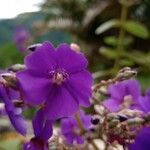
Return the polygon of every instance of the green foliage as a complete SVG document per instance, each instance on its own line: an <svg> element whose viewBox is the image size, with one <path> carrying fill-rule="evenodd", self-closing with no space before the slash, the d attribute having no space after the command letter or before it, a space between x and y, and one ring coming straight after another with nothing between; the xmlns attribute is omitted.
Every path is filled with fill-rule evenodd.
<svg viewBox="0 0 150 150"><path fill-rule="evenodd" d="M110 59L114 59L118 58L120 54L118 53L116 53L116 51L114 49L106 47L103 47L100 49L100 53L104 56Z"/></svg>
<svg viewBox="0 0 150 150"><path fill-rule="evenodd" d="M20 50L17 50L16 46L12 43L8 43L6 44L5 44L1 46L0 47L0 66L1 68L5 68L11 66L12 64L19 63L23 63L23 55L18 51Z"/></svg>
<svg viewBox="0 0 150 150"><path fill-rule="evenodd" d="M149 32L146 26L138 22L132 21L126 21L126 22L123 26L126 31L138 37L145 39L149 37Z"/></svg>
<svg viewBox="0 0 150 150"><path fill-rule="evenodd" d="M116 47L118 43L118 38L114 36L106 36L108 37L104 37L104 42L109 45L112 46ZM133 43L133 38L129 36L125 38L123 42L125 42L123 44L125 45L123 46L128 46Z"/></svg>
<svg viewBox="0 0 150 150"><path fill-rule="evenodd" d="M120 25L120 21L116 19L112 19L112 20L107 21L100 25L96 30L96 34L101 34L106 31L110 29L115 27L119 27Z"/></svg>

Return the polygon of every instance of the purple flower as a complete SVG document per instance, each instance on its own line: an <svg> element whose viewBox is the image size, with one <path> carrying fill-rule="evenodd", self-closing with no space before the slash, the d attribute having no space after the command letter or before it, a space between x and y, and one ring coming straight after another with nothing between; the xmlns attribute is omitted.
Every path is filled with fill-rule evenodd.
<svg viewBox="0 0 150 150"><path fill-rule="evenodd" d="M27 69L16 74L20 82L20 86L23 92L22 91L26 103L33 105L38 105L42 104L45 116L49 119L52 120L73 115L78 109L79 105L86 106L90 106L89 98L91 97L92 75L86 70L88 63L86 59L82 53L78 53L72 50L69 45L65 44L61 44L60 46L55 49L49 42L44 42L41 46L37 47L35 52L32 53L25 58L25 64Z"/></svg>
<svg viewBox="0 0 150 150"><path fill-rule="evenodd" d="M34 133L35 137L34 137L28 142L24 144L23 149L24 150L48 150L48 140L52 135L52 121L48 120L45 120L43 113L43 110L42 109L38 111L34 119L33 120L32 124L33 124Z"/></svg>
<svg viewBox="0 0 150 150"><path fill-rule="evenodd" d="M126 80L115 84L110 85L108 88L108 92L110 95L110 97L106 100L105 100L103 104L104 104L104 106L108 108L111 111L119 111L120 108L123 103L128 103L130 104L130 108L135 108L140 109L139 106L140 108L138 100L141 95L141 92L140 85L137 80L132 79L128 79L130 80Z"/></svg>
<svg viewBox="0 0 150 150"><path fill-rule="evenodd" d="M20 27L16 27L14 35L14 41L16 44L19 50L22 52L26 50L26 46L28 39L29 41L30 36L29 32L24 28L19 26Z"/></svg>
<svg viewBox="0 0 150 150"><path fill-rule="evenodd" d="M77 123L75 119L76 118L70 117L71 118L62 119L61 122L61 128L62 136L63 134L66 139L68 144L74 144L72 143L77 142L78 144L82 144L84 143L84 139L83 136L80 135L80 128L79 128ZM85 115L83 111L80 111L80 118L83 124L85 129L89 129L89 128L91 125L91 116L89 115Z"/></svg>
<svg viewBox="0 0 150 150"><path fill-rule="evenodd" d="M13 126L20 134L25 135L26 133L26 126L24 118L21 115L22 109L20 108L15 108L14 104L13 106L13 102L12 97L13 99L14 95L16 95L16 91L10 89L5 87L2 85L0 85L0 98L3 102L5 105L5 110L9 118L11 123Z"/></svg>
<svg viewBox="0 0 150 150"><path fill-rule="evenodd" d="M150 112L150 89L148 89L145 96L141 96L139 99L139 103L144 113L146 113Z"/></svg>
<svg viewBox="0 0 150 150"><path fill-rule="evenodd" d="M144 128L143 128L137 136L134 143L129 145L129 147L128 145L129 150L149 150L150 148L150 127L146 127Z"/></svg>

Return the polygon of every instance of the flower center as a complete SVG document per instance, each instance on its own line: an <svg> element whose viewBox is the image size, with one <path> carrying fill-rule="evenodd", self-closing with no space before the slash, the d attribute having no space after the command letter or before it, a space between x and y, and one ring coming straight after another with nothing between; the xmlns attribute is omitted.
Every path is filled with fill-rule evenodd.
<svg viewBox="0 0 150 150"><path fill-rule="evenodd" d="M66 72L65 70L59 70L61 69L57 70L53 70L49 72L49 74L52 80L52 82L58 85L61 85L69 76Z"/></svg>

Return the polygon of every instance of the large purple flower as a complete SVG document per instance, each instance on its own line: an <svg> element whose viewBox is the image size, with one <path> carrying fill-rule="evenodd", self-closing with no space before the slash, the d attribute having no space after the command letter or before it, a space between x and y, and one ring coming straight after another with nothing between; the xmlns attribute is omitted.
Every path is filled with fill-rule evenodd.
<svg viewBox="0 0 150 150"><path fill-rule="evenodd" d="M86 70L88 62L82 53L78 53L71 49L69 45L65 44L61 44L60 46L55 49L49 42L44 42L41 46L37 47L36 50L25 58L25 64L27 67L27 69L16 74L18 79L19 79L21 88L23 92L23 95L25 99L25 102L34 105L38 105L42 104L44 111L45 116L49 119L52 120L64 117L70 116L75 113L79 109L79 105L86 106L90 105L89 99L91 96L92 77L90 73Z"/></svg>
<svg viewBox="0 0 150 150"><path fill-rule="evenodd" d="M129 147L128 145L129 150L149 150L150 148L150 127L146 127L144 128L143 128L137 136L134 143L129 145Z"/></svg>
<svg viewBox="0 0 150 150"><path fill-rule="evenodd" d="M68 144L73 144L75 142L79 143L77 144L82 144L84 143L84 139L83 136L80 135L80 129L77 122L74 117L69 117L71 118L62 119L61 122L61 128L62 136L63 134L66 139ZM83 124L85 129L89 129L91 125L91 116L89 115L85 115L83 111L80 111L80 118Z"/></svg>
<svg viewBox="0 0 150 150"><path fill-rule="evenodd" d="M21 115L22 109L20 108L16 108L13 103L13 100L14 96L18 95L15 93L17 92L13 90L5 87L2 85L0 85L0 99L2 100L5 105L5 110L9 118L11 123L13 126L20 134L25 135L26 133L26 124L24 119Z"/></svg>
<svg viewBox="0 0 150 150"><path fill-rule="evenodd" d="M103 104L111 111L118 111L123 103L131 103L130 108L136 108L140 107L139 104L138 100L141 95L141 92L140 85L137 80L132 79L128 79L130 80L126 80L115 84L110 85L108 88L108 92L110 95L110 97L106 100L105 100Z"/></svg>
<svg viewBox="0 0 150 150"><path fill-rule="evenodd" d="M52 121L48 120L45 120L43 113L43 110L42 109L38 111L34 119L33 120L32 124L33 124L34 135L35 135L30 141L24 144L23 149L24 150L48 150L48 140L52 135Z"/></svg>

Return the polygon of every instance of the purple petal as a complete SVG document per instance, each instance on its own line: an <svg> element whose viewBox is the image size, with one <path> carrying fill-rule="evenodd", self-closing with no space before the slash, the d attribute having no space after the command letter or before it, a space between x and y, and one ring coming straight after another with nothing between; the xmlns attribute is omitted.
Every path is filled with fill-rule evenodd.
<svg viewBox="0 0 150 150"><path fill-rule="evenodd" d="M139 83L135 80L133 79L129 79L131 80L127 80L117 83L118 84L113 84L109 86L108 91L112 98L117 100L117 101L121 103L123 101L124 97L124 96L131 95L134 101L136 101L141 94L141 91Z"/></svg>
<svg viewBox="0 0 150 150"><path fill-rule="evenodd" d="M48 119L45 123L44 127L42 131L41 138L45 141L47 141L52 135L53 131L52 127L53 121L49 120Z"/></svg>
<svg viewBox="0 0 150 150"><path fill-rule="evenodd" d="M92 94L92 90L91 90L93 82L93 80L91 74L87 71L86 70L73 74L70 75L69 79L66 84L68 88L68 89L73 96L75 96L78 101L80 105L87 107L90 106L90 102L89 100Z"/></svg>
<svg viewBox="0 0 150 150"><path fill-rule="evenodd" d="M143 111L146 113L150 112L150 97L148 96L141 96L139 99L139 103Z"/></svg>
<svg viewBox="0 0 150 150"><path fill-rule="evenodd" d="M12 125L13 125L13 126L20 134L25 135L26 135L26 124L25 119L20 115L22 114L15 114L14 111L7 111L7 112L8 115ZM7 108L5 109L7 110Z"/></svg>
<svg viewBox="0 0 150 150"><path fill-rule="evenodd" d="M12 125L13 125L13 126L20 134L25 135L26 133L26 124L24 119L18 111L19 108L15 108L12 103L12 102L9 98L7 94L5 89L1 86L0 87L0 97L3 101L5 104L5 109L10 120Z"/></svg>
<svg viewBox="0 0 150 150"><path fill-rule="evenodd" d="M80 116L85 128L88 129L91 125L91 116L89 115L84 115L86 114L82 111L80 111Z"/></svg>
<svg viewBox="0 0 150 150"><path fill-rule="evenodd" d="M65 87L64 85L59 86L55 85L53 85L53 87L50 93L49 92L48 100L46 102L44 109L44 113L47 118L47 119L52 120L73 115L78 109L79 107L78 101L73 97L72 96L69 92Z"/></svg>
<svg viewBox="0 0 150 150"><path fill-rule="evenodd" d="M49 70L54 69L56 66L55 56L56 54L55 48L53 47L51 43L47 42L44 42L42 45L42 46L37 47L36 51L32 53L25 58L25 63L28 69L34 71L34 72L37 76L40 75L44 76L44 75L46 76L48 74Z"/></svg>
<svg viewBox="0 0 150 150"><path fill-rule="evenodd" d="M76 52L72 50L68 44L61 44L57 49L57 60L59 67L66 69L69 73L81 71L81 70L86 68L88 63L86 58L85 58L83 54L79 53Z"/></svg>
<svg viewBox="0 0 150 150"><path fill-rule="evenodd" d="M71 133L74 126L74 120L71 118L68 119L67 117L66 119L62 119L61 122L61 131L63 135L70 133Z"/></svg>
<svg viewBox="0 0 150 150"><path fill-rule="evenodd" d="M26 70L27 71L22 71L18 73L17 72L17 77L20 83L20 87L22 91L23 97L24 95L24 100L28 103L33 105L37 105L40 104L45 101L51 89L52 83L51 85L51 80L47 78L40 78L37 76L33 74L30 71Z"/></svg>
<svg viewBox="0 0 150 150"><path fill-rule="evenodd" d="M129 150L149 150L150 148L150 128L148 127L144 127L146 128L143 128L137 136L134 143L129 145L129 147L128 145Z"/></svg>
<svg viewBox="0 0 150 150"><path fill-rule="evenodd" d="M78 144L83 144L84 142L84 138L83 140L82 136L78 136L77 135L76 140Z"/></svg>
<svg viewBox="0 0 150 150"><path fill-rule="evenodd" d="M75 141L79 144L83 144L84 140L82 136L80 135L75 134L74 130L80 130L80 128L78 126L76 119L72 116L73 117L66 118L61 120L61 128L62 136L63 134L66 139L68 144L73 144L73 141ZM91 125L91 117L90 115L86 115L83 111L80 111L79 115L82 122L85 128L85 129L89 129L89 128Z"/></svg>
<svg viewBox="0 0 150 150"><path fill-rule="evenodd" d="M108 110L112 111L112 112L120 110L119 109L119 107L121 103L120 103L116 100L110 98L110 99L105 100L103 103L103 104Z"/></svg>
<svg viewBox="0 0 150 150"><path fill-rule="evenodd" d="M35 117L34 117L32 122L35 136L38 137L41 135L42 130L44 121L46 121L44 119L43 110L41 109L36 113Z"/></svg>
<svg viewBox="0 0 150 150"><path fill-rule="evenodd" d="M44 113L43 115L43 111L41 108L36 114L36 116L34 118L32 124L33 122L33 126L35 137L38 137L44 141L47 141L52 135L52 125L53 121L49 120L45 120Z"/></svg>
<svg viewBox="0 0 150 150"><path fill-rule="evenodd" d="M125 94L125 84L122 82L119 83L113 84L108 87L108 92L111 96L112 98L116 99L116 100L121 102L121 99L122 101Z"/></svg>
<svg viewBox="0 0 150 150"><path fill-rule="evenodd" d="M135 100L135 103L141 94L141 89L140 85L138 81L133 79L131 79L126 81L125 81L127 85L126 84L127 89L126 90L127 94L131 94L133 98L134 102Z"/></svg>
<svg viewBox="0 0 150 150"><path fill-rule="evenodd" d="M67 141L67 144L72 145L74 140L74 136L71 134L66 134L65 137Z"/></svg>

